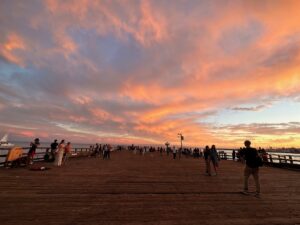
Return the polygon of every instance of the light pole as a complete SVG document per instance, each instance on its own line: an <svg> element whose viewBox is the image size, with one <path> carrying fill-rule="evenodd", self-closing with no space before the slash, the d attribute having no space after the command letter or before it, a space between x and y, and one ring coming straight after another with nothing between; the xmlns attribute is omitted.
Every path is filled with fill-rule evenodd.
<svg viewBox="0 0 300 225"><path fill-rule="evenodd" d="M182 133L178 133L178 137L180 138L181 144L181 150L182 148L182 142L184 139L184 135L183 137Z"/></svg>
<svg viewBox="0 0 300 225"><path fill-rule="evenodd" d="M170 144L171 143L167 142L165 144L167 148L168 148L168 147Z"/></svg>
<svg viewBox="0 0 300 225"><path fill-rule="evenodd" d="M168 156L169 154L169 147L170 143L168 142L165 143L166 147L166 152Z"/></svg>
<svg viewBox="0 0 300 225"><path fill-rule="evenodd" d="M181 158L182 148L182 142L184 139L184 135L183 137L182 133L178 133L178 137L180 137L181 145L181 147L179 151L179 160Z"/></svg>

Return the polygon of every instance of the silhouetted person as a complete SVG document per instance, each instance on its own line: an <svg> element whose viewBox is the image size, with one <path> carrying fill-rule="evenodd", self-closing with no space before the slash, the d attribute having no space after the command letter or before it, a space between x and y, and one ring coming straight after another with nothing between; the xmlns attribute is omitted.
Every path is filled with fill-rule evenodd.
<svg viewBox="0 0 300 225"><path fill-rule="evenodd" d="M30 148L27 154L27 165L33 164L33 159L35 155L37 147L40 145L39 138L37 138L32 142L30 144Z"/></svg>
<svg viewBox="0 0 300 225"><path fill-rule="evenodd" d="M163 148L161 147L159 148L160 156L164 155L163 154Z"/></svg>
<svg viewBox="0 0 300 225"><path fill-rule="evenodd" d="M234 162L236 155L235 150L233 150L232 153L232 159Z"/></svg>
<svg viewBox="0 0 300 225"><path fill-rule="evenodd" d="M65 147L64 152L63 159L62 163L65 164L71 154L72 150L71 142L68 142L66 146Z"/></svg>
<svg viewBox="0 0 300 225"><path fill-rule="evenodd" d="M55 158L54 165L59 166L63 165L62 164L62 162L65 150L65 141L63 140L62 139L59 145L58 144L58 149L57 149Z"/></svg>
<svg viewBox="0 0 300 225"><path fill-rule="evenodd" d="M245 159L246 163L246 165L244 171L244 189L243 193L246 194L248 194L248 180L250 176L251 175L252 175L255 181L256 189L255 196L258 197L260 196L260 191L259 172L259 167L257 164L257 157L259 157L256 149L251 147L251 142L248 140L247 139L244 143L245 147L246 148L242 149L240 153L243 158Z"/></svg>
<svg viewBox="0 0 300 225"><path fill-rule="evenodd" d="M52 142L50 146L51 150L51 157L50 161L54 161L55 159L55 153L57 149L58 145L57 140L56 138L53 143Z"/></svg>
<svg viewBox="0 0 300 225"><path fill-rule="evenodd" d="M219 165L218 160L219 162L219 159L217 151L215 145L212 145L210 152L211 159L211 163L212 162L215 173L216 176L217 174L217 169Z"/></svg>
<svg viewBox="0 0 300 225"><path fill-rule="evenodd" d="M209 146L206 146L203 152L204 154L204 158L206 166L206 175L211 176L211 172L210 163L211 159Z"/></svg>
<svg viewBox="0 0 300 225"><path fill-rule="evenodd" d="M51 160L51 153L49 152L49 148L47 148L44 156L44 161L46 162L50 162Z"/></svg>
<svg viewBox="0 0 300 225"><path fill-rule="evenodd" d="M173 155L173 159L177 159L176 158L177 151L174 145L173 147L173 151L172 149Z"/></svg>

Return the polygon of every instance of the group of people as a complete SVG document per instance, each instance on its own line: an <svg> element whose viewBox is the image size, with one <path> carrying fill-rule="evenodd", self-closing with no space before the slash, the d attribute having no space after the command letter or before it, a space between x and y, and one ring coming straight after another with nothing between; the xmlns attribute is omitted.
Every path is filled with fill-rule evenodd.
<svg viewBox="0 0 300 225"><path fill-rule="evenodd" d="M255 196L260 197L259 167L262 166L262 160L259 155L257 150L251 147L251 143L248 139L244 143L245 147L240 149L238 153L238 157L242 158L245 163L244 174L244 185L243 194L249 194L248 189L248 181L251 174L254 178L256 189ZM53 161L55 166L60 166L64 164L68 158L71 153L72 149L71 143L69 141L66 145L64 140L62 140L58 143L56 138L52 144L51 142L50 149L52 151L47 150L45 157L45 161ZM220 159L216 149L216 145L212 145L210 149L209 145L204 148L203 153L206 167L205 168L205 174L209 176L217 175L219 164ZM96 144L96 147L91 146L93 154L96 156L102 154L104 159L110 159L111 146L107 144L103 145ZM30 143L30 148L28 152L28 159L27 161L28 165L32 164L37 149L40 144L39 138L35 138L33 142ZM167 156L169 152L173 152L173 159L176 159L178 152L178 157L181 158L181 147L177 150L174 145L172 149L168 147L166 148ZM141 150L141 152L146 152L146 147L142 148L137 148L133 145L127 148L134 151ZM157 150L162 154L163 150L161 147ZM236 156L236 154L233 150L233 160ZM212 173L211 165L212 163L213 173Z"/></svg>
<svg viewBox="0 0 300 225"><path fill-rule="evenodd" d="M50 151L49 153L49 148L47 149L45 154L44 156L44 160L48 162L54 162L55 167L56 166L62 166L67 160L72 150L71 142L66 143L65 145L65 140L61 140L58 144L57 140L56 138L53 143L51 143L50 147ZM28 152L27 155L27 163L28 165L33 164L33 160L36 153L37 148L40 146L40 142L39 138L35 138L33 142L30 143L30 147Z"/></svg>
<svg viewBox="0 0 300 225"><path fill-rule="evenodd" d="M256 188L255 193L254 192L255 197L260 197L260 190L259 173L259 169L263 164L263 162L256 149L251 147L251 143L248 139L244 143L245 147L240 149L239 154L239 156L245 164L244 173L244 187L242 193L246 195L250 194L248 186L248 181L250 176L252 175L254 179ZM218 161L220 160L218 155L216 149L215 145L212 145L210 149L209 146L206 146L203 153L204 153L204 157L206 164L206 169L205 174L209 176L216 175L217 175L217 169L219 165ZM236 155L235 151L233 151L232 156L233 154L233 159L234 161ZM214 174L211 173L211 162L214 170Z"/></svg>
<svg viewBox="0 0 300 225"><path fill-rule="evenodd" d="M203 152L205 162L206 166L206 169L205 174L209 176L216 175L217 175L217 169L219 166L219 161L220 159L216 149L215 145L212 145L210 149L209 146L206 146ZM214 171L214 173L211 172L211 164L212 164Z"/></svg>
<svg viewBox="0 0 300 225"><path fill-rule="evenodd" d="M91 145L90 148L91 155L89 156L95 156L93 157L101 156L102 154L103 159L110 159L110 153L112 149L111 145L107 144L104 144L103 146L100 144L96 143L96 145L94 146Z"/></svg>
<svg viewBox="0 0 300 225"><path fill-rule="evenodd" d="M51 160L49 161L53 161L55 166L61 166L66 163L66 162L70 155L72 150L71 142L69 142L66 144L65 145L65 140L61 140L59 144L57 141L57 139L56 138L52 144L51 142L50 149L51 147L51 152L50 157L51 155Z"/></svg>

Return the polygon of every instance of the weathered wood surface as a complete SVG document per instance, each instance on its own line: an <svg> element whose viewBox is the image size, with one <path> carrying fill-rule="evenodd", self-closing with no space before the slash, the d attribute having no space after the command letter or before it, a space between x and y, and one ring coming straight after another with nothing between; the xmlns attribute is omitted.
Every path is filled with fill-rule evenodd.
<svg viewBox="0 0 300 225"><path fill-rule="evenodd" d="M204 164L203 160L182 157L181 160L174 160L166 156L161 157L158 153L148 153L144 156L137 155L127 152L113 152L111 160L103 160L99 158L77 158L69 160L66 165L60 168L52 167L53 164L43 164L52 168L46 171L31 171L24 168L8 169L0 168L0 225L54 224L58 225L62 224L66 225L83 224L87 225L100 224L106 225L115 224L129 225L148 224L184 225L197 224L234 224L238 225L251 224L300 224L300 172L265 167L261 169L261 179L262 197L258 199L254 197L238 194L242 190L243 176L243 167L240 163L229 161L221 161L219 175L211 177L204 176ZM250 177L250 188L254 188L254 182Z"/></svg>

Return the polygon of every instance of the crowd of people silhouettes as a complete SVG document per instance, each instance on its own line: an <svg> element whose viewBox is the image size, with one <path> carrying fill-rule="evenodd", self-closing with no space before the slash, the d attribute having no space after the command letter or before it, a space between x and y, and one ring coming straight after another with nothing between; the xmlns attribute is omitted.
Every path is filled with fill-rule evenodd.
<svg viewBox="0 0 300 225"><path fill-rule="evenodd" d="M188 156L192 156L197 159L203 157L205 162L205 175L210 176L216 176L218 172L220 158L215 145L210 146L206 145L202 152L200 148L176 148L174 145L172 148L168 146L165 148L161 147L143 146L144 147L131 145L132 146L128 146L128 150L132 151L136 155L138 151L139 154L144 156L148 152L159 152L161 157L165 152L168 157L171 151L173 160L181 158L181 154ZM232 152L232 159L238 158L239 161L245 162L244 175L244 187L242 193L246 195L250 193L248 189L248 181L250 176L252 175L254 179L256 188L255 194L256 198L260 196L259 167L262 166L263 162L256 149L251 147L251 142L247 139L244 143L245 147L236 152L234 149ZM64 139L59 142L56 138L45 152L44 160L48 162L53 162L55 166L59 167L65 164L72 152L72 146L70 142L65 143ZM97 143L96 145L91 145L89 151L89 156L94 157L101 157L104 159L110 159L110 153L112 150L112 146L108 144L101 145ZM33 160L37 150L40 145L40 141L37 137L33 142L30 143L30 147L27 156L27 164L29 165L33 164ZM120 150L124 149L121 145L116 148Z"/></svg>

